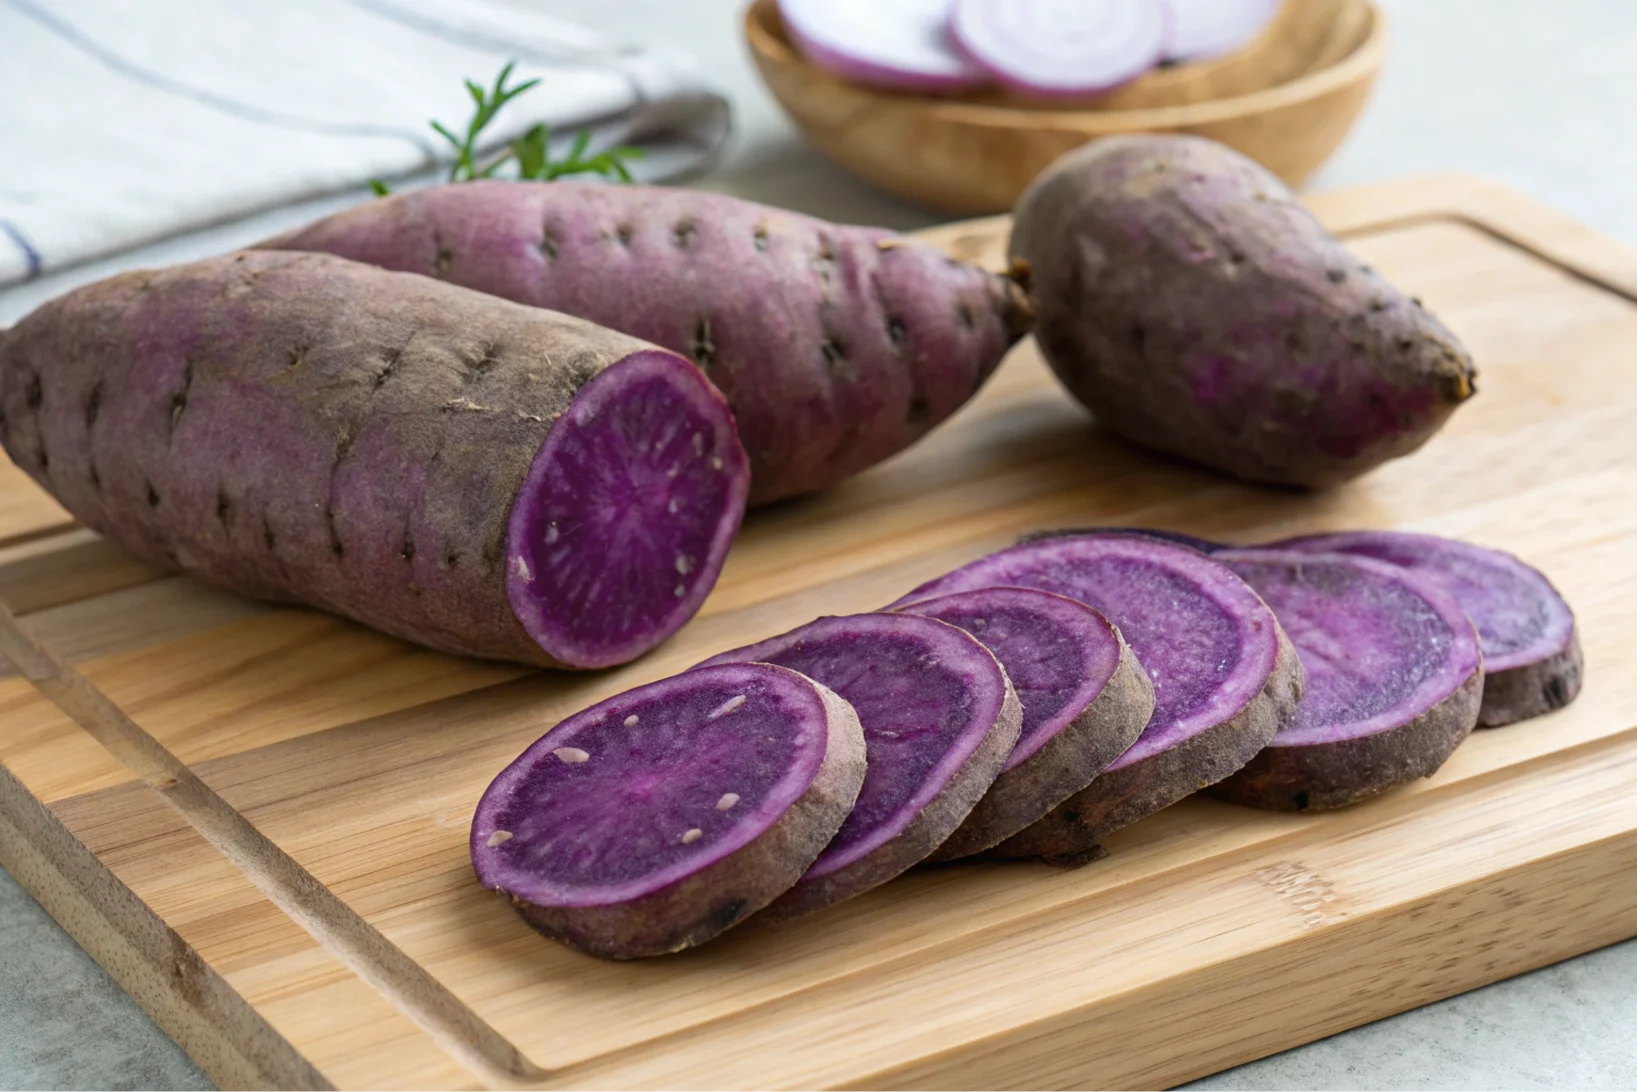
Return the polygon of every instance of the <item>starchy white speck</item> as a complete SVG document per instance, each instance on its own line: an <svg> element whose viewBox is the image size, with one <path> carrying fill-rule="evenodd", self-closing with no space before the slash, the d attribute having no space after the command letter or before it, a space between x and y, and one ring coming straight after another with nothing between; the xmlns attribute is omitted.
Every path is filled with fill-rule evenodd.
<svg viewBox="0 0 1637 1092"><path fill-rule="evenodd" d="M585 762L590 758L589 753L579 748L569 747L562 747L554 750L553 754L561 761L567 764L576 764Z"/></svg>
<svg viewBox="0 0 1637 1092"><path fill-rule="evenodd" d="M715 719L734 712L746 703L746 697L742 695L736 695L726 701L720 706L709 714L707 719Z"/></svg>

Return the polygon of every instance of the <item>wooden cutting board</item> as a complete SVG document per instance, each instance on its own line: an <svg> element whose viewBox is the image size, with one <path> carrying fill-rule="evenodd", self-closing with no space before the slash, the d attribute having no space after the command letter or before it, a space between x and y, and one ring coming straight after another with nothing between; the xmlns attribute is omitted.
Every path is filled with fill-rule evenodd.
<svg viewBox="0 0 1637 1092"><path fill-rule="evenodd" d="M1153 1087L1185 1080L1637 934L1637 369L1637 256L1513 195L1468 179L1433 179L1322 197L1312 203L1363 257L1443 316L1475 351L1481 392L1423 452L1319 497L1248 488L1120 446L1089 425L1025 345L972 405L912 452L826 495L753 515L701 617L645 661L598 676L535 674L431 654L321 615L251 603L148 568L73 524L14 469L0 473L0 595L89 685L0 677L0 860L220 1084L307 1087ZM1475 735L1435 778L1360 808L1290 817L1189 800L1112 837L1107 860L1072 872L1024 862L924 869L813 918L771 928L751 924L693 953L632 964L599 963L539 938L470 876L464 839L473 806L492 775L560 717L606 695L826 613L871 609L924 579L1040 527L1103 521L1160 525L1238 541L1333 527L1413 527L1515 550L1550 573L1578 611L1588 664L1578 702L1547 719ZM955 253L996 258L1005 223L987 220L932 233Z"/></svg>

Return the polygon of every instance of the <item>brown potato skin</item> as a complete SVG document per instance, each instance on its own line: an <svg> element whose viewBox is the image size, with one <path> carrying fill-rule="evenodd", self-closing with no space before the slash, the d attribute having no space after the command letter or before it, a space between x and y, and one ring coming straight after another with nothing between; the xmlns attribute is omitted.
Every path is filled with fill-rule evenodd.
<svg viewBox="0 0 1637 1092"><path fill-rule="evenodd" d="M1134 743L1153 712L1155 697L1152 681L1121 636L1119 663L1106 685L1090 705L1026 761L1000 775L956 831L926 859L935 863L978 854L1041 819L1057 804L1085 787Z"/></svg>
<svg viewBox="0 0 1637 1092"><path fill-rule="evenodd" d="M543 934L587 954L614 961L669 954L707 941L764 907L797 881L844 823L862 786L866 767L864 734L851 704L815 682L830 717L825 759L807 792L772 827L748 845L711 866L645 898L609 907L544 907L513 898L513 905L530 925Z"/></svg>
<svg viewBox="0 0 1637 1092"><path fill-rule="evenodd" d="M1261 692L1235 717L1145 761L1101 775L1038 822L986 852L985 856L1004 858L1040 857L1084 859L1102 838L1229 775L1251 761L1293 717L1303 689L1303 674L1296 651L1281 627L1275 666Z"/></svg>
<svg viewBox="0 0 1637 1092"><path fill-rule="evenodd" d="M1188 136L1132 135L1105 138L1070 152L1035 180L1017 207L1009 253L1032 270L1040 349L1062 382L1110 431L1136 442L1247 480L1313 488L1335 485L1421 446L1474 390L1474 368L1456 338L1417 302L1393 288L1332 237L1275 176L1248 159L1212 141Z"/></svg>
<svg viewBox="0 0 1637 1092"><path fill-rule="evenodd" d="M1485 675L1482 705L1478 715L1478 728L1501 727L1550 713L1571 703L1580 693L1583 675L1583 656L1577 628L1570 635L1568 644L1557 654L1533 664Z"/></svg>
<svg viewBox="0 0 1637 1092"><path fill-rule="evenodd" d="M1245 806L1282 811L1317 811L1344 807L1433 774L1476 726L1486 682L1480 665L1451 695L1419 716L1391 730L1334 743L1297 746L1267 746L1236 774L1204 790L1207 795Z"/></svg>

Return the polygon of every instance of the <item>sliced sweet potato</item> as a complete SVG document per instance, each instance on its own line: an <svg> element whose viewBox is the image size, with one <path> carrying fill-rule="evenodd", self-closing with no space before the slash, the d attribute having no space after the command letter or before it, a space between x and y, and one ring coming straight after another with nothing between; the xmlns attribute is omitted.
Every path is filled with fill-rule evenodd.
<svg viewBox="0 0 1637 1092"><path fill-rule="evenodd" d="M1437 536L1393 531L1355 531L1307 536L1271 544L1269 548L1344 553L1376 558L1403 567L1439 585L1456 599L1477 627L1483 652L1485 680L1478 725L1491 728L1538 716L1565 706L1579 694L1584 664L1573 613L1565 600L1541 572L1506 552Z"/></svg>
<svg viewBox="0 0 1637 1092"><path fill-rule="evenodd" d="M1090 532L1035 540L989 555L919 587L893 606L900 607L945 593L995 586L1033 587L1078 599L1105 614L1120 630L1154 683L1157 707L1137 742L1089 784L1039 821L989 851L998 856L1073 857L1091 852L1102 837L1231 774L1253 758L1291 718L1302 690L1299 659L1271 611L1236 574L1191 547L1140 535Z"/></svg>
<svg viewBox="0 0 1637 1092"><path fill-rule="evenodd" d="M1476 725L1484 682L1477 632L1457 601L1432 582L1401 568L1361 556L1269 550L1225 550L1212 555L1247 581L1270 606L1293 641L1304 668L1305 688L1293 721L1241 770L1206 790L1211 795L1250 806L1280 810L1318 810L1345 806L1434 773Z"/></svg>
<svg viewBox="0 0 1637 1092"><path fill-rule="evenodd" d="M1019 738L1022 709L1001 665L981 643L953 625L904 613L822 618L779 637L719 655L706 664L752 661L782 664L830 687L854 706L864 731L869 769L857 802L838 834L797 884L765 911L778 921L818 909L882 884L927 857L960 826L999 773Z"/></svg>
<svg viewBox="0 0 1637 1092"><path fill-rule="evenodd" d="M849 704L794 671L763 664L736 664L694 671L617 695L563 721L530 747L491 783L476 810L470 839L474 869L484 886L504 893L533 927L579 950L604 958L624 959L668 953L704 942L760 909L796 882L841 827L864 781L865 753L861 727Z"/></svg>
<svg viewBox="0 0 1637 1092"><path fill-rule="evenodd" d="M1115 626L1095 610L1078 601L1034 589L1001 586L954 593L907 605L903 610L956 625L979 639L1004 666L1022 705L1022 733L998 777L958 829L928 859L948 860L970 855L990 847L1031 825L1068 797L1081 790L1135 742L1155 707L1154 686Z"/></svg>

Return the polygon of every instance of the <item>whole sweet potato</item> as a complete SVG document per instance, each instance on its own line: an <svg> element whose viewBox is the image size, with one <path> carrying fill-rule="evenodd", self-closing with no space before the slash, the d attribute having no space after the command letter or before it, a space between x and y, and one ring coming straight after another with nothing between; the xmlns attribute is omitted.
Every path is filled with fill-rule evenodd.
<svg viewBox="0 0 1637 1092"><path fill-rule="evenodd" d="M1030 305L1017 282L951 259L931 246L877 229L841 226L721 195L650 187L496 181L434 187L367 203L262 244L268 248L323 251L396 270L417 272L501 297L586 318L687 355L721 388L734 412L752 467L752 505L820 489L873 465L911 444L969 400L1032 321Z"/></svg>
<svg viewBox="0 0 1637 1092"><path fill-rule="evenodd" d="M261 252L118 276L48 303L0 337L0 437L13 460L84 523L146 558L249 595L312 604L430 647L480 656L589 669L628 661L668 637L694 614L712 586L741 519L749 471L721 395L681 357L583 321L326 255Z"/></svg>
<svg viewBox="0 0 1637 1092"><path fill-rule="evenodd" d="M1272 173L1216 142L1187 136L1129 135L1100 140L1063 156L1031 185L1017 208L1010 253L1028 264L1036 287L1037 342L1061 381L1107 428L1126 438L1248 480L1320 488L1346 480L1421 446L1474 391L1474 366L1453 335L1415 301L1392 287L1331 236Z"/></svg>

